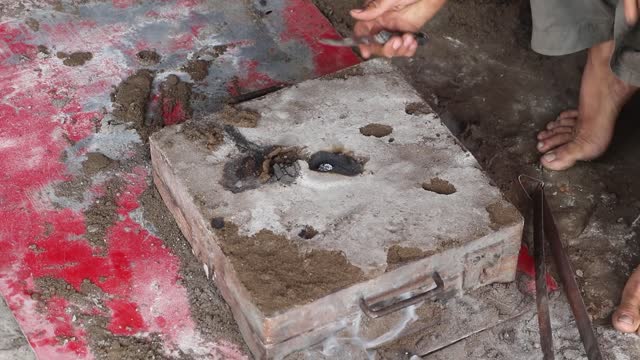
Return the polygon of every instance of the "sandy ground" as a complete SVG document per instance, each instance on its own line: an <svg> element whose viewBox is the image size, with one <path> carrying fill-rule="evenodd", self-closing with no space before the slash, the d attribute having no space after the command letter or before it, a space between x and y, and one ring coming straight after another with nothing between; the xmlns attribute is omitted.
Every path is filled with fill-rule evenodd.
<svg viewBox="0 0 640 360"><path fill-rule="evenodd" d="M637 233L633 223L640 213L640 183L634 181L640 169L637 156L628 156L638 151L638 146L634 139L640 130L633 122L640 110L640 99L634 98L621 115L613 144L605 156L594 162L580 164L571 170L560 173L542 172L538 169L535 134L560 111L576 106L581 71L584 65L585 53L553 58L537 55L529 49L531 18L527 0L505 1L496 0L474 1L453 0L424 29L433 36L431 44L419 50L415 58L395 61L407 78L442 117L446 124L474 154L493 179L526 215L528 206L514 180L520 174L524 173L544 178L548 183L548 193L582 289L590 314L600 330L601 341L615 353L616 359L639 357L637 338L619 337L610 331L609 320L627 276L639 262ZM352 23L347 11L360 1L316 0L317 4L343 34L348 34ZM473 346L468 346L468 356L474 359L485 358L482 354L473 356ZM614 343L626 344L626 348L612 349ZM581 355L572 356L559 354L565 358L580 358ZM564 302L564 297L555 297L554 302ZM563 329L572 324L568 323L557 324ZM514 358L506 354L494 358Z"/></svg>
<svg viewBox="0 0 640 360"><path fill-rule="evenodd" d="M0 360L11 360L16 359L27 360L36 359L26 339L22 333L11 312L2 298L0 298Z"/></svg>

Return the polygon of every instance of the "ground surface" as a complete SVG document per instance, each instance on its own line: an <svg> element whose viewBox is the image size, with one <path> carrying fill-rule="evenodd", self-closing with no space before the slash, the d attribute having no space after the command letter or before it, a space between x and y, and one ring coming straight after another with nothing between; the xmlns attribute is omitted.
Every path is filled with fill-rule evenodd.
<svg viewBox="0 0 640 360"><path fill-rule="evenodd" d="M549 182L548 192L575 268L591 315L602 331L599 335L608 346L618 341L625 346L616 350L619 359L640 357L640 340L633 336L617 336L609 331L609 319L629 272L639 264L640 245L633 222L640 214L640 182L636 181L640 172L640 161L636 155L640 147L636 140L640 130L635 121L640 113L640 100L636 97L622 114L612 147L601 160L579 165L563 173L538 172L535 133L562 110L576 106L580 75L585 59L584 53L555 58L543 57L529 50L529 41L531 20L527 0L510 1L492 0L475 1L453 0L444 9L425 29L432 35L432 44L419 50L415 58L395 62L407 78L442 117L449 127L473 153L494 180L526 214L527 206L514 180L518 174L525 173L542 177ZM315 0L317 4L342 34L348 34L352 23L347 10L358 5L358 0ZM467 358L487 358L485 354L472 351L484 342L478 339L473 345L467 345ZM519 353L493 352L491 358L521 358L528 349ZM567 354L563 358L579 358L580 354ZM565 300L561 296L553 302Z"/></svg>
<svg viewBox="0 0 640 360"><path fill-rule="evenodd" d="M484 0L473 1L453 0L427 29L434 36L431 45L420 50L415 59L395 62L411 82L474 154L500 187L524 210L524 203L513 180L520 173L537 174L534 133L560 111L575 104L584 54L545 59L528 50L530 20L527 1ZM611 331L608 320L627 276L640 259L634 221L640 213L640 182L636 181L640 168L637 139L640 129L632 120L637 119L638 106L630 106L623 115L612 148L600 161L580 165L564 173L543 175L551 184L549 191L590 311L596 323L602 344L619 359L640 358L638 340L634 335L620 336ZM71 121L86 127L66 140L63 134L74 128L64 124L70 119L52 118L58 125L26 127L26 134L19 131L34 120L28 114L36 91L19 94L20 106L25 111L17 113L2 105L3 119L14 118L15 126L1 128L0 149L10 149L15 143L3 141L7 131L26 141L12 159L19 159L28 175L47 174L34 183L20 183L25 172L11 173L2 178L4 201L14 199L15 185L42 187L41 180L61 182L87 190L86 184L71 181L66 172L77 173L85 160L89 160L86 171L97 176L95 185L123 175L129 191L137 195L146 187L148 167L137 170L115 168L98 155L84 155L100 146L83 149L87 144L71 145L93 130L93 117L102 118L100 105L86 101L98 92L101 100L108 99L109 87L118 85L130 74L118 68L113 77L81 78L86 83L102 79L101 89L91 89L85 94L52 92L46 99L54 106L44 108L40 114L57 114L61 108L80 114ZM229 313L199 267L152 189L141 194L142 211L132 211L129 224L137 231L136 222L159 236L149 237L150 245L171 251L158 250L172 263L171 273L181 273L180 298L196 310L201 302L214 310L196 317L197 323L183 327L236 342L234 355L242 346ZM78 342L71 324L88 319L70 313L89 306L86 301L96 298L96 289L89 284L73 283L73 287L47 278L38 284L18 283L8 295L11 309L34 302L47 303L51 317L42 316L22 325L35 326L39 321L55 324L60 335L52 346L71 346ZM494 332L480 334L434 356L445 359L462 357L474 359L499 358L537 358L535 322L526 317L511 324L516 340ZM22 34L40 32L40 22L27 21L31 13L53 5L57 17L71 16L88 1L4 1L0 3L3 40L7 42L23 42ZM24 224L12 229L28 238L57 236L58 232L39 218L29 217L30 211L43 211L44 202L32 192L18 194L21 200L1 215L8 224ZM139 343L130 335L132 329L123 328L121 337L100 337L106 323L90 323L101 341L94 344L104 358L110 351L122 358L146 358L138 349L156 355L159 341L151 336ZM562 296L552 299L557 329L559 358L574 359L582 357ZM59 66L92 66L104 43L97 41L94 47L73 48L63 43L56 48L69 54L53 54ZM350 25L347 10L357 3L352 0L316 0L339 30L348 33ZM7 62L6 54L14 53L27 55L43 63L49 60L50 43L39 50L34 42L30 47L22 45L3 47L0 58ZM186 90L173 82L168 82L163 94L169 94L165 110L170 119L180 118L183 109L174 105ZM59 225L81 234L75 214L51 209L47 216L56 216ZM17 244L22 255L27 249L37 255L42 253L43 247L11 239L1 245L13 253ZM105 232L103 212L92 211L93 233ZM118 201L107 201L107 206L123 208L126 216L132 205L126 195ZM166 65L176 69L185 64L187 49L177 51L185 58L171 58ZM129 303L115 301L106 305L113 309L127 310ZM64 200L76 190L63 188L55 199ZM186 67L195 79L202 69L197 63ZM247 79L240 78L230 84L231 89L242 89ZM3 83L10 84L15 81L3 67ZM90 110L74 110L80 97ZM75 35L80 28L61 29L63 34ZM36 145L50 142L53 136L55 146L44 149ZM31 301L25 287L39 290ZM14 90L7 84L1 93L5 98ZM141 58L141 64L153 63L154 55ZM10 58L12 66L26 59L19 56ZM253 81L272 84L254 73ZM23 66L21 75L31 74L32 69ZM135 1L119 0L113 4L126 5ZM88 59L82 51L92 51L94 59ZM71 202L89 204L82 199L66 199ZM123 347L136 350L127 352L114 351ZM146 85L142 81L135 83L144 90ZM44 155L45 162L33 160ZM106 199L122 195L117 192ZM8 278L0 277L5 286ZM44 73L50 77L60 73ZM110 230L125 231L124 227Z"/></svg>
<svg viewBox="0 0 640 360"><path fill-rule="evenodd" d="M36 359L27 341L14 318L12 313L3 299L0 299L0 360L10 360L14 359L27 360Z"/></svg>

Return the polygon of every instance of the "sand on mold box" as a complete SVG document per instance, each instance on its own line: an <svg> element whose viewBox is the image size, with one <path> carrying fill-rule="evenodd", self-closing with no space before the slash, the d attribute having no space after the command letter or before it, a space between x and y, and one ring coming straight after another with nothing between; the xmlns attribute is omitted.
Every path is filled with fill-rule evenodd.
<svg viewBox="0 0 640 360"><path fill-rule="evenodd" d="M230 260L241 282L253 297L258 308L266 314L272 314L280 310L288 309L292 306L305 304L366 279L362 270L348 261L344 254L338 251L320 250L303 251L295 242L267 230L263 230L252 236L241 235L237 225L226 222L223 228L214 230L223 251Z"/></svg>

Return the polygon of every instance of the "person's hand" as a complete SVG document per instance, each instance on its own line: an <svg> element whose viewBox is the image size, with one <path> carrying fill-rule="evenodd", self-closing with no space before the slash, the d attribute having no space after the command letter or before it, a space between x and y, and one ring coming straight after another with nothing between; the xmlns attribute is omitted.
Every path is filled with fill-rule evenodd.
<svg viewBox="0 0 640 360"><path fill-rule="evenodd" d="M354 36L363 36L374 35L383 30L401 32L406 33L402 36L393 36L385 45L359 45L363 57L368 58L373 55L391 58L399 56L409 57L414 55L418 44L412 33L416 32L440 10L447 0L366 0L363 9L351 10L351 16L357 20L354 29Z"/></svg>
<svg viewBox="0 0 640 360"><path fill-rule="evenodd" d="M636 24L638 20L638 18L640 3L638 0L624 0L624 11L627 23L632 26Z"/></svg>

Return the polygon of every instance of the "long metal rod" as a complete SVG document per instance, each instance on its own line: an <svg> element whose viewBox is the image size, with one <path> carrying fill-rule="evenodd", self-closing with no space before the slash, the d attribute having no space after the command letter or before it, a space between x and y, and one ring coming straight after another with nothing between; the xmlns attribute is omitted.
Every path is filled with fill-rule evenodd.
<svg viewBox="0 0 640 360"><path fill-rule="evenodd" d="M548 294L546 282L545 245L545 216L544 207L545 203L543 186L539 185L533 195L534 209L534 214L533 218L534 224L534 248L536 295L536 301L541 347L544 360L554 360L554 352L548 300Z"/></svg>
<svg viewBox="0 0 640 360"><path fill-rule="evenodd" d="M602 360L602 356L583 300L568 257L560 239L558 230L552 214L544 195L542 187L535 195L541 197L543 209L543 219L544 233L549 243L552 254L560 279L564 286L565 293L573 313L587 356L589 360Z"/></svg>

